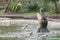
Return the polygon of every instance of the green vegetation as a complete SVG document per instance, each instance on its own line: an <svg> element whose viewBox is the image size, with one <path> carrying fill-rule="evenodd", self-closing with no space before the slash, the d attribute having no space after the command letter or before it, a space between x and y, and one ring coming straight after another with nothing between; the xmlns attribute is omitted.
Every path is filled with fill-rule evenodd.
<svg viewBox="0 0 60 40"><path fill-rule="evenodd" d="M51 10L47 12L50 14L60 14L60 10L56 10L56 11L51 9Z"/></svg>
<svg viewBox="0 0 60 40"><path fill-rule="evenodd" d="M5 7L6 7L8 3L6 2L0 2L0 13L3 13L5 11Z"/></svg>
<svg viewBox="0 0 60 40"><path fill-rule="evenodd" d="M12 11L16 11L16 12L20 11L22 5L21 2L11 2L9 10L10 9Z"/></svg>
<svg viewBox="0 0 60 40"><path fill-rule="evenodd" d="M49 0L52 1L55 5L55 11L57 11L57 1L60 1L58 0Z"/></svg>
<svg viewBox="0 0 60 40"><path fill-rule="evenodd" d="M30 3L29 2L28 7L29 11L34 11L38 10L38 4L36 2L32 3L34 2Z"/></svg>
<svg viewBox="0 0 60 40"><path fill-rule="evenodd" d="M52 12L56 13L60 13L58 9L57 8L57 1L60 1L58 0L48 0L54 3L55 5L55 10Z"/></svg>
<svg viewBox="0 0 60 40"><path fill-rule="evenodd" d="M49 0L44 0L43 3L43 7L45 12L49 11L49 7L48 6Z"/></svg>
<svg viewBox="0 0 60 40"><path fill-rule="evenodd" d="M13 11L18 12L20 12L22 10L23 11L27 11L25 12L30 11L28 12L32 11L30 12L39 10L38 5L36 2L23 2L25 3L21 2L12 0L10 3L9 10L13 12ZM24 10L24 9L28 9L29 10Z"/></svg>
<svg viewBox="0 0 60 40"><path fill-rule="evenodd" d="M29 1L24 1L20 2L22 1L10 0L8 3L4 2L5 3L1 2L0 5L1 7L1 5L6 6L4 5L8 4L6 8L5 7L6 11L8 11L6 10L13 12L19 12L20 14L21 11L25 13L28 13L26 12L30 13L29 12L32 13L36 11L39 12L39 8L42 7L44 8L44 11L52 14L59 14L60 13L60 9L59 11L57 4L59 0L41 0L43 1L37 0L38 1L35 0L35 2ZM50 2L52 7L52 3L55 7L53 8L49 7ZM3 13L3 11L1 9L2 12L0 13Z"/></svg>
<svg viewBox="0 0 60 40"><path fill-rule="evenodd" d="M0 9L0 14L3 14L5 11L5 9Z"/></svg>
<svg viewBox="0 0 60 40"><path fill-rule="evenodd" d="M56 14L60 13L60 12L57 8L57 1L60 1L58 0L44 0L43 6L45 11L50 12L52 15L53 13ZM50 7L48 5L50 2L54 3L55 7L55 9L53 10L51 10L47 7Z"/></svg>

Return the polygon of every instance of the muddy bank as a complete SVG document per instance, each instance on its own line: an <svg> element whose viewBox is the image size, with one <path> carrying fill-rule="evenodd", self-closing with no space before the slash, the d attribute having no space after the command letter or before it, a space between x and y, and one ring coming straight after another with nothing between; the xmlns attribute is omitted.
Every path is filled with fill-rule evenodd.
<svg viewBox="0 0 60 40"><path fill-rule="evenodd" d="M55 19L60 19L60 14L45 14L47 17Z"/></svg>
<svg viewBox="0 0 60 40"><path fill-rule="evenodd" d="M7 18L18 19L37 19L37 14L32 14L34 13L29 14L21 13L4 13L0 15L0 18ZM46 17L49 18L56 19L60 19L60 14L51 14L45 13Z"/></svg>

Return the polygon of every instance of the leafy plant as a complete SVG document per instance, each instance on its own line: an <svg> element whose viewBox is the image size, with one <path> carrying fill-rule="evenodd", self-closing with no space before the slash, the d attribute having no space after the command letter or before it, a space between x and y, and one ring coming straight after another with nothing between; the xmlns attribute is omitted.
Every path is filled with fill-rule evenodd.
<svg viewBox="0 0 60 40"><path fill-rule="evenodd" d="M22 5L21 2L11 2L10 7L11 12L12 11L16 11L17 12L21 9Z"/></svg>
<svg viewBox="0 0 60 40"><path fill-rule="evenodd" d="M60 10L56 10L52 9L47 13L52 14L59 14L60 12Z"/></svg>
<svg viewBox="0 0 60 40"><path fill-rule="evenodd" d="M44 0L43 2L43 6L41 7L43 7L45 12L49 11L49 6L48 8L49 0Z"/></svg>
<svg viewBox="0 0 60 40"><path fill-rule="evenodd" d="M58 9L57 8L57 1L60 1L58 0L48 0L54 3L55 7L55 13L59 13Z"/></svg>
<svg viewBox="0 0 60 40"><path fill-rule="evenodd" d="M29 11L33 11L38 9L38 5L35 1L34 3L29 3L28 7Z"/></svg>
<svg viewBox="0 0 60 40"><path fill-rule="evenodd" d="M50 2L54 3L55 7L55 13L59 13L59 12L57 8L57 1L60 1L58 0L44 0L44 8L47 9L48 7L48 3Z"/></svg>

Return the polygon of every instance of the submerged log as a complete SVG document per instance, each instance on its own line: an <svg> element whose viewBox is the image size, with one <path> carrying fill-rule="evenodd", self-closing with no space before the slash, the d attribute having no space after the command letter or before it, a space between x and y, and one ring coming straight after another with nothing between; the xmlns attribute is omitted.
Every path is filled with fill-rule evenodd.
<svg viewBox="0 0 60 40"><path fill-rule="evenodd" d="M43 8L41 8L40 11L40 13L37 13L37 17L39 22L39 27L37 32L49 32L49 30L47 28L48 22L46 16L45 16Z"/></svg>

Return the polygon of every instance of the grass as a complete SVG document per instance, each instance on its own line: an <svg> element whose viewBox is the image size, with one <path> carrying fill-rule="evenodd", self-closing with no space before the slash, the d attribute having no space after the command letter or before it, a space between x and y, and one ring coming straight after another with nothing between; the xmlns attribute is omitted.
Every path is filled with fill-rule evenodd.
<svg viewBox="0 0 60 40"><path fill-rule="evenodd" d="M30 12L25 12L25 14L35 14L40 12L38 11L34 11Z"/></svg>
<svg viewBox="0 0 60 40"><path fill-rule="evenodd" d="M19 13L18 16L22 16L33 15L37 15L35 14L40 12L38 11L33 11L31 12Z"/></svg>
<svg viewBox="0 0 60 40"><path fill-rule="evenodd" d="M0 15L1 14L5 12L5 9L1 9L0 11Z"/></svg>
<svg viewBox="0 0 60 40"><path fill-rule="evenodd" d="M33 15L37 13L39 13L39 11L37 10L35 11L28 12L20 13L16 13L18 16L24 16L32 14ZM0 14L4 14L5 13L5 9L0 9ZM14 15L16 14L12 12L11 11L11 15L14 14ZM10 12L6 13L9 14L9 13Z"/></svg>

